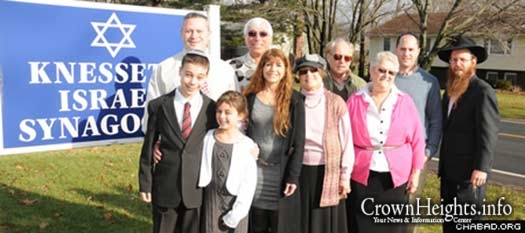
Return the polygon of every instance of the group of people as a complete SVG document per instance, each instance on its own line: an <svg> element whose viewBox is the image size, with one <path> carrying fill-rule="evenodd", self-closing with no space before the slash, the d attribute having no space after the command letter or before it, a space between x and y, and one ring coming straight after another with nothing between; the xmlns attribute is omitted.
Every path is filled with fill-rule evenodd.
<svg viewBox="0 0 525 233"><path fill-rule="evenodd" d="M206 16L191 12L185 16L181 32L184 50L160 63L151 78L147 93L147 109L143 120L144 140L140 158L139 185L141 200L152 204L153 232L252 232L306 233L385 232L417 232L417 225L399 224L377 224L369 214L375 207L363 202L372 197L374 204L413 203L424 184L426 162L436 155L441 144L439 167L443 204L451 204L459 193L471 192L460 203L481 204L484 197L487 177L490 171L499 118L495 94L492 88L475 76L476 66L487 58L487 52L467 37L458 37L451 46L439 53L440 59L450 64L445 94L442 101L438 79L416 65L420 51L418 37L411 33L403 33L397 39L395 52L380 52L371 59L369 84L352 73L350 68L354 46L339 37L327 44L324 56L309 53L292 62L281 49L271 48L273 31L269 22L262 18L252 18L244 26L244 37L249 53L225 62L206 53L210 33ZM444 232L452 232L450 225L444 224ZM293 86L294 80L301 86L297 91Z"/></svg>

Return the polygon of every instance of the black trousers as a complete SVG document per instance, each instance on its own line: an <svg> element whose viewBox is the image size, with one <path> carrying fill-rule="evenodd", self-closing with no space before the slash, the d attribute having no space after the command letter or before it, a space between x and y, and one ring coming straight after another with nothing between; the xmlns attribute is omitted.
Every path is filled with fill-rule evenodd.
<svg viewBox="0 0 525 233"><path fill-rule="evenodd" d="M377 172L371 171L368 180L368 185L364 185L351 180L351 187L352 189L348 203L349 204L347 211L349 218L349 232L354 233L381 233L385 232L390 233L405 233L407 229L407 224L401 223L374 223L374 217L385 219L388 217L394 217L399 218L404 216L397 216L389 215L385 216L375 212L375 205L408 204L408 196L406 192L407 183L394 188L390 172ZM363 212L362 206L366 212L367 213L375 213L371 216L367 215ZM366 201L366 205L361 206L364 201ZM371 201L369 198L373 198L373 204Z"/></svg>
<svg viewBox="0 0 525 233"><path fill-rule="evenodd" d="M152 204L153 220L153 233L178 233L182 232L187 233L199 233L200 229L200 208L196 208L188 209L182 203L176 208L167 208L159 206Z"/></svg>
<svg viewBox="0 0 525 233"><path fill-rule="evenodd" d="M441 197L443 200L443 205L454 204L454 199L456 199L456 203L462 206L466 204L472 205L476 205L476 210L480 210L482 209L481 205L482 205L486 195L486 184L476 188L473 187L469 179L462 182L452 181L445 178L441 177L440 191ZM481 216L477 214L477 211L473 213L458 213L461 215L451 215L458 218L465 219L480 220ZM452 221L447 222L445 221L443 225L443 232L445 233L456 232L456 224Z"/></svg>

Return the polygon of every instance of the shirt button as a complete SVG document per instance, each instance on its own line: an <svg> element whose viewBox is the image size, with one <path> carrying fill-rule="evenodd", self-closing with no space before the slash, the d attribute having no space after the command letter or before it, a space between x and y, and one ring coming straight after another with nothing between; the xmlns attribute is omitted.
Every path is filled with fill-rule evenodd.
<svg viewBox="0 0 525 233"><path fill-rule="evenodd" d="M381 154L383 152L379 151L378 150L378 154Z"/></svg>
<svg viewBox="0 0 525 233"><path fill-rule="evenodd" d="M380 123L384 123L383 119L382 121L381 119Z"/></svg>
<svg viewBox="0 0 525 233"><path fill-rule="evenodd" d="M382 111L386 111L386 109L384 108L382 108Z"/></svg>
<svg viewBox="0 0 525 233"><path fill-rule="evenodd" d="M383 134L383 131L378 132L381 134Z"/></svg>
<svg viewBox="0 0 525 233"><path fill-rule="evenodd" d="M380 144L383 144L383 141L380 141Z"/></svg>

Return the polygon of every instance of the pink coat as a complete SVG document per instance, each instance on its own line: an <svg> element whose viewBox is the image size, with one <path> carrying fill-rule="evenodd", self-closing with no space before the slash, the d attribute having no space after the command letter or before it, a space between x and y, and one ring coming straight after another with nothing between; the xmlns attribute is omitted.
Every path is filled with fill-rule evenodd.
<svg viewBox="0 0 525 233"><path fill-rule="evenodd" d="M400 92L393 109L391 122L386 141L384 146L400 146L400 148L384 150L395 188L407 182L413 169L422 169L424 164L425 139L422 125L415 105L410 96L405 93ZM369 103L364 100L364 94L357 93L348 99L347 103L352 127L352 132L355 155L355 161L351 179L366 186L368 181L369 171L373 151L361 149L367 147L372 146L366 122L366 114Z"/></svg>

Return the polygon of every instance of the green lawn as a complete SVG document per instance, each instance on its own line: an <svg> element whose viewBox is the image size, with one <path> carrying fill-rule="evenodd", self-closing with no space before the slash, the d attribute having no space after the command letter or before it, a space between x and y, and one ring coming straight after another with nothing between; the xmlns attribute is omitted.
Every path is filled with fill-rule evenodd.
<svg viewBox="0 0 525 233"><path fill-rule="evenodd" d="M509 93L497 92L497 96L501 118L525 120L525 95L520 95Z"/></svg>
<svg viewBox="0 0 525 233"><path fill-rule="evenodd" d="M151 232L150 208L139 200L137 186L138 161L140 144L127 144L59 151L36 153L24 155L0 156L0 232L44 232L55 233L86 232L107 233L122 232L128 233L137 232ZM525 196L522 191L503 187L491 186L489 190L489 203L503 195L514 208L514 214L504 219L525 219ZM434 173L430 178L424 191L424 197L430 197L438 201L438 182ZM422 233L440 232L440 225L427 224L423 226Z"/></svg>
<svg viewBox="0 0 525 233"><path fill-rule="evenodd" d="M523 93L520 94L505 92L498 91L496 91L499 110L500 112L500 116L502 119L525 120L525 94ZM441 94L444 95L444 90L441 90Z"/></svg>
<svg viewBox="0 0 525 233"><path fill-rule="evenodd" d="M128 144L103 147L96 147L59 151L0 157L0 232L107 232L151 232L150 210L148 206L140 201L138 197L137 184L139 144Z"/></svg>

